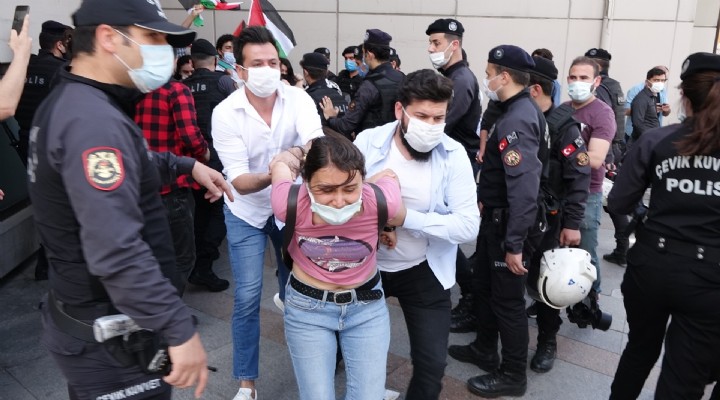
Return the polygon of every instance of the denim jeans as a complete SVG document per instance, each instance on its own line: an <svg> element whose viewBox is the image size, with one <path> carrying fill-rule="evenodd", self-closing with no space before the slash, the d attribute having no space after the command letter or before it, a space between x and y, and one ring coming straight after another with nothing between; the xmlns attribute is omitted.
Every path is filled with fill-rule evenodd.
<svg viewBox="0 0 720 400"><path fill-rule="evenodd" d="M176 276L177 280L172 282L182 298L185 289L188 277L195 263L196 253L193 221L195 205L193 196L190 189L178 189L162 196L162 201L166 209L175 251L176 270L177 272Z"/></svg>
<svg viewBox="0 0 720 400"><path fill-rule="evenodd" d="M359 400L378 400L384 397L387 353L389 348L390 334L389 314L384 298L372 301L353 301L345 306L304 296L287 284L285 304L285 334L299 389L299 400L335 400L334 375L335 371L337 344L335 332L339 332L340 345L345 363L347 382L346 399ZM383 283L379 282L374 289L381 289Z"/></svg>
<svg viewBox="0 0 720 400"><path fill-rule="evenodd" d="M583 223L580 228L581 236L580 248L588 251L591 257L591 263L596 267L597 273L597 278L592 287L598 293L600 293L601 276L600 265L597 254L598 238L598 232L600 224L602 208L602 193L590 193L587 199Z"/></svg>
<svg viewBox="0 0 720 400"><path fill-rule="evenodd" d="M282 243L282 236L280 231L274 223L273 217L268 218L265 226L260 230L235 216L226 205L224 208L229 256L235 284L234 295L234 305L232 319L233 353L233 375L235 379L244 380L254 380L258 378L259 351L259 342L260 328L259 324L263 271L266 243L269 236L275 250L276 262L278 266L281 298L284 298L284 284L287 280L289 272L282 262L280 255Z"/></svg>

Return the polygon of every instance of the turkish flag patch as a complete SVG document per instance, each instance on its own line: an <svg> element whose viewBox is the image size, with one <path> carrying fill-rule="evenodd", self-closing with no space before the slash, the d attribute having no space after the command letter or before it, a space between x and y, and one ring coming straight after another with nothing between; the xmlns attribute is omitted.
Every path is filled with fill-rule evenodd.
<svg viewBox="0 0 720 400"><path fill-rule="evenodd" d="M508 145L508 140L505 138L503 138L499 143L498 147L500 152L502 152Z"/></svg>
<svg viewBox="0 0 720 400"><path fill-rule="evenodd" d="M574 153L574 152L577 148L573 143L569 144L564 148L563 148L561 152L565 157L569 157L570 155Z"/></svg>
<svg viewBox="0 0 720 400"><path fill-rule="evenodd" d="M83 154L83 161L86 178L92 187L105 191L112 191L121 185L124 180L124 169L122 161L122 154L119 149L107 147L97 147L86 150Z"/></svg>

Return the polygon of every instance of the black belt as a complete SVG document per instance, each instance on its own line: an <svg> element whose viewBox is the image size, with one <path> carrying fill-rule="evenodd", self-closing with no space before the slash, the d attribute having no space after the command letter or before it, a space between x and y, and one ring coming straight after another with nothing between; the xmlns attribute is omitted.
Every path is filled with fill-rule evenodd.
<svg viewBox="0 0 720 400"><path fill-rule="evenodd" d="M686 242L662 236L643 228L638 230L636 234L638 241L648 246L652 247L661 252L666 252L682 256L712 263L720 263L720 248L715 248Z"/></svg>
<svg viewBox="0 0 720 400"><path fill-rule="evenodd" d="M74 318L66 313L64 309L64 305L61 301L57 300L52 290L50 290L48 297L48 307L53 321L58 328L69 335L81 340L89 342L97 342L94 335L93 326L82 321Z"/></svg>
<svg viewBox="0 0 720 400"><path fill-rule="evenodd" d="M319 300L333 302L338 305L350 304L353 300L365 301L378 300L383 297L383 291L378 289L373 289L380 280L380 275L378 272L374 277L362 285L354 289L344 290L336 292L318 289L308 285L300 281L292 274L290 278L290 283L293 289L306 296Z"/></svg>

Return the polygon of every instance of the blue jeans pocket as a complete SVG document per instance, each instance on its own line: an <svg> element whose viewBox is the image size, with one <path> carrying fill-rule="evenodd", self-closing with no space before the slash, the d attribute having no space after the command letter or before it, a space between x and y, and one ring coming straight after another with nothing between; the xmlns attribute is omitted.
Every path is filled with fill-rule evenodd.
<svg viewBox="0 0 720 400"><path fill-rule="evenodd" d="M301 294L297 292L288 284L285 300L285 305L295 308L300 310L309 311L317 309L320 305L322 301Z"/></svg>

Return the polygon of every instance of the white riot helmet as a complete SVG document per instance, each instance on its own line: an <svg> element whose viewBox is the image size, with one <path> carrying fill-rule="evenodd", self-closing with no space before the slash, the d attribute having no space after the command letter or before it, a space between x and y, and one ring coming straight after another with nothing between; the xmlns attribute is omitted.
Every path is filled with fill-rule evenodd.
<svg viewBox="0 0 720 400"><path fill-rule="evenodd" d="M595 266L591 264L591 257L587 251L577 248L559 248L544 252L540 265L539 278L537 284L540 300L554 309L561 309L582 301L588 294L594 282L597 278L597 272Z"/></svg>
<svg viewBox="0 0 720 400"><path fill-rule="evenodd" d="M606 177L605 177L603 181L602 188L602 205L607 208L608 198L609 194L613 187L614 183L614 182Z"/></svg>

